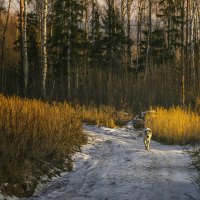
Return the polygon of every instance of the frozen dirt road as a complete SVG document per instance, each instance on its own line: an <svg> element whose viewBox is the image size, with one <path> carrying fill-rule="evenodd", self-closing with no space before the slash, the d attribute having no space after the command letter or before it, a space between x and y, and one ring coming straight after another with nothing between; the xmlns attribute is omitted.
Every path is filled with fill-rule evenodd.
<svg viewBox="0 0 200 200"><path fill-rule="evenodd" d="M190 167L191 159L183 149L179 146L162 145L156 142L152 141L151 145L151 149L148 153L144 148L141 133L127 128L117 129L111 129L103 127L89 126L83 127L89 139L89 143L83 147L81 152L74 155L75 162L73 172L62 174L62 177L56 178L39 189L30 200L106 200L170 200L199 199L195 185L192 178L197 175L195 170Z"/></svg>

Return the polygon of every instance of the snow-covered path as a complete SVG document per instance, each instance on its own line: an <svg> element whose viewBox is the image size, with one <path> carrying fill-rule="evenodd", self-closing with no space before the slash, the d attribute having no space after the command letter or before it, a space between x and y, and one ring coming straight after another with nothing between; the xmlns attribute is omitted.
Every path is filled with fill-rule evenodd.
<svg viewBox="0 0 200 200"><path fill-rule="evenodd" d="M103 127L89 126L85 126L85 131L89 137L89 143L82 148L82 152L78 153L74 156L75 161L73 172L63 174L62 177L57 178L47 184L41 189L35 193L34 197L30 198L32 200L49 200L53 199L60 200L161 200L179 200L190 199L188 196L197 197L197 192L195 186L192 181L192 177L197 175L194 169L188 167L191 163L189 156L184 152L180 146L163 145L153 141L152 140L150 153L145 150L140 133L129 129L111 129Z"/></svg>

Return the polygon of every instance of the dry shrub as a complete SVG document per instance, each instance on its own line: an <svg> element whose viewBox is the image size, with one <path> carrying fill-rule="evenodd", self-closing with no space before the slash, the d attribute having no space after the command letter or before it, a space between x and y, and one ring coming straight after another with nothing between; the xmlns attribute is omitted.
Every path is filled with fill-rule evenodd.
<svg viewBox="0 0 200 200"><path fill-rule="evenodd" d="M56 103L50 104L41 102L41 101L21 99L17 97L8 97L0 96L0 176L1 190L5 193L9 195L13 194L20 197L33 195L32 194L35 188L42 175L46 175L51 176L66 169L69 170L72 168L72 164L71 155L76 151L80 149L80 146L87 140L83 134L82 129L81 116L71 106L66 103L62 104Z"/></svg>
<svg viewBox="0 0 200 200"><path fill-rule="evenodd" d="M89 124L95 124L99 126L106 126L112 128L125 125L126 123L132 119L132 115L130 114L128 114L122 111L116 111L116 109L112 107L108 106L101 106L98 108L96 108L91 106L87 107L83 106L79 108L79 112L81 113L83 122Z"/></svg>
<svg viewBox="0 0 200 200"><path fill-rule="evenodd" d="M112 107L101 106L100 108L79 106L74 108L66 103L51 103L53 104L46 103L36 100L21 99L18 97L7 97L0 95L0 179L1 189L4 194L9 195L15 195L19 197L27 197L32 195L36 187L42 176L47 175L49 178L65 170L72 170L72 164L71 155L76 151L80 151L80 146L86 142L86 139L82 130L82 122L92 124L103 125L109 127L115 127L121 125L123 125L133 117L123 112L118 112Z"/></svg>
<svg viewBox="0 0 200 200"><path fill-rule="evenodd" d="M160 141L171 144L179 144L183 145L200 141L200 116L196 113L192 111L189 109L185 110L179 107L172 107L174 108L167 109L161 108L157 108L155 109L156 113L156 115L147 115L146 120L146 126L151 128L153 132L154 138Z"/></svg>

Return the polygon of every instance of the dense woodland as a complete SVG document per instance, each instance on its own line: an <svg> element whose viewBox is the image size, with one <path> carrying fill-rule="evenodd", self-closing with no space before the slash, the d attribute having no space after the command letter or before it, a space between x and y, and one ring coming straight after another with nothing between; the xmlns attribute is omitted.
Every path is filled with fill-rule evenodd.
<svg viewBox="0 0 200 200"><path fill-rule="evenodd" d="M67 100L73 103L98 105L109 105L114 106L118 109L130 109L137 111L156 105L168 106L177 105L189 105L194 106L200 92L199 86L200 82L200 6L199 0L93 0L22 0L18 1L12 0L0 0L0 92L9 95L15 94L21 96L32 98L41 98L50 101L54 100L59 101Z"/></svg>

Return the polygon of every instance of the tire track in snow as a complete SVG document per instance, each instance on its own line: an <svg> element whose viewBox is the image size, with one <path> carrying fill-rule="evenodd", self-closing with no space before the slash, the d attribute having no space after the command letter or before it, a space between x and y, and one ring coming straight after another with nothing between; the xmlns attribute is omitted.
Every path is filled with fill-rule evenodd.
<svg viewBox="0 0 200 200"><path fill-rule="evenodd" d="M191 164L190 157L184 152L180 146L163 145L156 142L152 141L150 153L144 150L144 146L142 141L142 137L139 137L141 133L125 129L111 129L103 127L89 126L85 126L85 131L88 135L89 143L83 147L81 152L74 155L75 162L73 172L65 173L59 178L56 178L38 190L30 200L45 200L49 199L66 200L141 200L180 200L188 199L186 194L196 197L198 194L192 181L192 177L197 175L195 170L187 167Z"/></svg>

